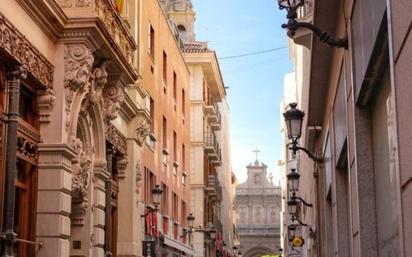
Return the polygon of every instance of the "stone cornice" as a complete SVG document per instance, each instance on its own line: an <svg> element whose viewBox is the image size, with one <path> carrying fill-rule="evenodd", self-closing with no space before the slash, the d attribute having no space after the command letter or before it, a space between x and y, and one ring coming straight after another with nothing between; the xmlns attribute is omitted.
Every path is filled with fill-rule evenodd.
<svg viewBox="0 0 412 257"><path fill-rule="evenodd" d="M0 13L0 36L0 47L13 59L28 70L30 75L34 78L36 82L43 86L41 88L46 88L53 89L53 79L54 67L27 39L22 33L20 33L4 15Z"/></svg>
<svg viewBox="0 0 412 257"><path fill-rule="evenodd" d="M43 1L35 0L16 0L30 16L40 27L48 36L54 40L58 39L60 35L61 31L63 31L64 25L68 19L62 8L61 9L56 0L41 0Z"/></svg>

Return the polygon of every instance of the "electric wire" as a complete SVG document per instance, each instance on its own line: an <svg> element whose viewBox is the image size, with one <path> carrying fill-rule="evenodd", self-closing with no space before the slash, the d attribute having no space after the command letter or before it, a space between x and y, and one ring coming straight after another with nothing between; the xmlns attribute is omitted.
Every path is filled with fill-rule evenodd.
<svg viewBox="0 0 412 257"><path fill-rule="evenodd" d="M245 57L249 56L262 54L266 53L273 52L288 48L288 46L283 46L281 47L270 49L254 52L247 53L243 54L228 56L220 57L218 58L219 60L230 59Z"/></svg>

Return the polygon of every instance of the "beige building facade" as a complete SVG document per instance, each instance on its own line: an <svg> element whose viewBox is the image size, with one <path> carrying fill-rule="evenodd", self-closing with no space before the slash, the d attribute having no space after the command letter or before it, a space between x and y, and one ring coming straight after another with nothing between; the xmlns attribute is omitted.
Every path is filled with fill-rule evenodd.
<svg viewBox="0 0 412 257"><path fill-rule="evenodd" d="M233 188L230 152L230 124L229 108L225 99L226 93L222 76L216 54L213 50L208 47L206 42L196 41L194 28L195 14L191 1L187 0L160 1L167 14L172 26L179 35L179 41L182 47L184 57L190 72L190 116L191 122L190 145L191 208L192 212L195 217L193 237L194 256L233 256L233 247L236 242L235 230L233 226Z"/></svg>
<svg viewBox="0 0 412 257"><path fill-rule="evenodd" d="M299 18L310 22L331 34L348 38L348 48L328 48L308 31L299 29L289 49L295 66L296 100L298 106L305 114L300 145L323 157L323 162L315 162L302 152L298 152L296 156L290 156L290 151L286 150L284 161L295 158L300 178L299 196L314 207L299 205L298 216L307 226L299 226L300 232L306 243L295 250L290 247L290 231L283 233L285 255L300 256L361 256L374 257L387 256L406 257L412 254L410 244L411 240L410 225L411 174L408 158L410 150L410 121L407 117L412 104L406 100L411 91L406 85L410 78L410 31L411 23L405 12L412 7L409 1L311 1ZM286 111L288 102L284 102L281 111ZM291 172L287 166L286 173Z"/></svg>
<svg viewBox="0 0 412 257"><path fill-rule="evenodd" d="M215 52L200 42L192 42L195 15L190 1L126 0L4 0L0 5L0 128L1 148L0 157L1 255L22 257L113 256L123 257L148 256L158 257L231 255L235 239L233 223L233 184L235 180L231 171L230 158L229 110L224 98L226 93ZM159 206L154 205L153 189L157 186L162 189ZM188 218L191 213L196 217L196 228L189 227Z"/></svg>
<svg viewBox="0 0 412 257"><path fill-rule="evenodd" d="M138 39L139 1L123 1L123 6L116 6L114 1L103 0L89 1L25 1L5 0L0 6L2 102L2 179L3 209L2 232L6 239L2 241L2 252L10 257L12 248L17 256L140 256L137 232L139 228L138 192L141 174L138 163L150 121L146 107L147 93L139 82L139 73L137 43ZM13 132L13 114L10 110L16 102L16 93L19 100L17 104L19 130ZM17 143L17 159L13 160L13 146ZM17 162L17 170L7 164Z"/></svg>

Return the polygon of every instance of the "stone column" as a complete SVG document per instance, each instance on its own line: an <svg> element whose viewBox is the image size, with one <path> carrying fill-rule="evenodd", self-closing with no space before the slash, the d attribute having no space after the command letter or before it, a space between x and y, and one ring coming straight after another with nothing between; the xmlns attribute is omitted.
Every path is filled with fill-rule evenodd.
<svg viewBox="0 0 412 257"><path fill-rule="evenodd" d="M1 256L14 256L14 245L16 237L16 233L14 232L15 202L15 189L16 167L16 161L17 135L19 111L20 80L27 78L27 70L21 66L13 65L7 72L8 99L9 99L8 107L6 133L6 167L4 197L3 222L3 230L1 234L4 238L1 242Z"/></svg>
<svg viewBox="0 0 412 257"><path fill-rule="evenodd" d="M133 257L142 256L142 243L144 231L144 220L140 216L143 212L142 206L139 206L139 193L141 182L143 178L142 169L140 165L141 153L142 147L149 132L149 126L146 119L137 118L129 124L129 133L127 139L127 160L125 159L121 160L116 163L118 170L124 170L123 176L119 177L119 192L118 209L119 213L122 213L122 218L118 220L118 246L117 257Z"/></svg>
<svg viewBox="0 0 412 257"><path fill-rule="evenodd" d="M92 240L93 246L93 257L103 257L105 253L104 254L105 234L105 214L106 198L106 194L105 181L109 179L109 175L106 169L106 162L100 163L95 163L94 169L93 196L94 197L93 204L93 236Z"/></svg>
<svg viewBox="0 0 412 257"><path fill-rule="evenodd" d="M70 250L69 235L70 237L70 220L69 216L71 211L71 201L72 173L71 162L77 153L67 144L39 144L38 148L39 152L38 192L37 205L37 226L36 233L37 241L43 242L43 246L39 250L37 256L42 257L52 257L69 256Z"/></svg>

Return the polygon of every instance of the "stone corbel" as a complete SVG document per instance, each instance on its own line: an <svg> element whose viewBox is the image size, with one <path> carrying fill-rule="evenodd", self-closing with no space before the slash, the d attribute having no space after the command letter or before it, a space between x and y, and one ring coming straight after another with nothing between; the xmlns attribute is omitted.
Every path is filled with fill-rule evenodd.
<svg viewBox="0 0 412 257"><path fill-rule="evenodd" d="M47 89L43 90L38 90L37 93L37 100L39 116L39 122L42 123L49 123L50 121L50 115L55 103L56 98L54 90L50 89Z"/></svg>
<svg viewBox="0 0 412 257"><path fill-rule="evenodd" d="M121 159L117 161L115 165L116 165L117 174L119 179L124 179L126 176L126 170L128 163L127 158L121 158Z"/></svg>

